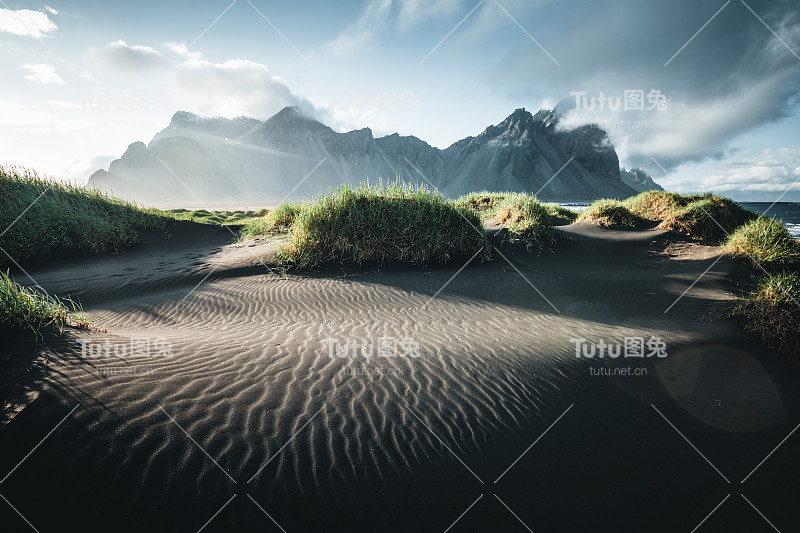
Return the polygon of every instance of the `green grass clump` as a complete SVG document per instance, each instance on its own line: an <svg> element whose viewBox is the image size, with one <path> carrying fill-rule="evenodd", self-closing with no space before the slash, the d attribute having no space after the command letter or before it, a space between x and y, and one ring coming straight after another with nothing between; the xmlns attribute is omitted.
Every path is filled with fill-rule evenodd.
<svg viewBox="0 0 800 533"><path fill-rule="evenodd" d="M622 202L633 214L650 221L661 221L677 213L690 203L700 198L694 195L681 195L676 193L664 191L647 191L626 199Z"/></svg>
<svg viewBox="0 0 800 533"><path fill-rule="evenodd" d="M622 202L611 199L602 199L594 202L581 212L577 219L577 222L589 222L597 224L604 227L615 229L635 228L640 227L646 224L646 220L630 211Z"/></svg>
<svg viewBox="0 0 800 533"><path fill-rule="evenodd" d="M573 224L578 218L580 213L561 206L555 203L544 203L542 204L552 218L553 223L557 225Z"/></svg>
<svg viewBox="0 0 800 533"><path fill-rule="evenodd" d="M387 185L371 186L367 183L354 188L345 185L302 205L291 226L286 242L279 252L279 258L290 266L309 268L328 263L392 262L419 265L448 261L453 255L473 255L482 249L488 258L488 242L478 214L472 209L457 206L440 195L423 186L414 186L397 182Z"/></svg>
<svg viewBox="0 0 800 533"><path fill-rule="evenodd" d="M768 269L779 269L800 265L800 243L794 239L781 222L772 218L758 217L736 229L726 240L722 247L724 252L728 253L735 257L742 257L755 265L760 265Z"/></svg>
<svg viewBox="0 0 800 533"><path fill-rule="evenodd" d="M481 214L483 218L488 218L496 215L502 202L509 196L515 193L501 193L485 191L475 193L472 193L462 196L455 200L456 205L462 207L469 207Z"/></svg>
<svg viewBox="0 0 800 533"><path fill-rule="evenodd" d="M496 216L499 222L507 227L512 241L524 242L528 248L545 243L552 243L556 241L551 215L547 208L532 195L525 193L510 193L498 204Z"/></svg>
<svg viewBox="0 0 800 533"><path fill-rule="evenodd" d="M239 242L249 239L262 234L271 233L287 232L293 223L301 209L302 204L297 203L293 204L284 203L279 205L276 209L268 213L264 216L246 221L238 237Z"/></svg>
<svg viewBox="0 0 800 533"><path fill-rule="evenodd" d="M63 251L84 251L94 253L119 250L135 244L138 238L137 229L164 229L165 221L158 210L143 208L134 203L111 197L98 191L41 178L33 171L11 167L0 167L0 232L6 231L0 238L0 245L17 263ZM4 254L0 254L0 265L8 264L12 261Z"/></svg>
<svg viewBox="0 0 800 533"><path fill-rule="evenodd" d="M738 203L726 198L709 194L696 197L696 199L666 218L659 224L658 228L672 230L687 235L696 240L711 242L719 242L741 225L756 218L756 214L742 207Z"/></svg>
<svg viewBox="0 0 800 533"><path fill-rule="evenodd" d="M746 333L759 339L772 348L783 354L791 356L796 360L800 360L800 309L797 304L800 300L800 275L795 272L782 272L771 277L763 276L753 291L743 297L734 311L734 315L739 317L741 327Z"/></svg>
<svg viewBox="0 0 800 533"><path fill-rule="evenodd" d="M62 329L66 324L84 328L88 327L88 322L79 312L80 308L73 303L73 312L70 312L62 302L53 297L19 285L6 273L0 271L0 329L8 329L31 330L38 335L40 329L52 325Z"/></svg>

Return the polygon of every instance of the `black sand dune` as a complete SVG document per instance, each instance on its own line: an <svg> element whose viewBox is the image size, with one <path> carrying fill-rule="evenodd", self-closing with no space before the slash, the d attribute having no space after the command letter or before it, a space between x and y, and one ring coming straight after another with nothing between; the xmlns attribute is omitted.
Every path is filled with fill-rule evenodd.
<svg viewBox="0 0 800 533"><path fill-rule="evenodd" d="M5 532L31 530L10 503L40 531L453 531L694 531L760 531L796 531L800 433L785 439L800 422L799 368L745 335L724 315L743 270L723 259L665 313L714 260L714 249L677 242L661 231L621 232L576 225L562 229L575 239L539 255L503 249L508 259L470 265L453 278L464 261L422 269L335 268L304 276L270 274L255 257L269 258L276 244L267 240L233 247L225 230L184 224L171 241L152 235L149 242L120 255L40 266L28 271L47 291L80 298L91 321L109 332L73 332L38 343L2 333L15 358L0 390L42 390L0 433L1 523ZM664 340L668 357L586 359L576 357L574 339L622 343L625 336ZM131 337L166 340L173 356L81 358L82 344L129 344ZM419 357L338 357L335 346L384 338L414 339ZM30 359L48 356L49 371L24 372ZM647 375L605 376L591 373L626 367Z"/></svg>

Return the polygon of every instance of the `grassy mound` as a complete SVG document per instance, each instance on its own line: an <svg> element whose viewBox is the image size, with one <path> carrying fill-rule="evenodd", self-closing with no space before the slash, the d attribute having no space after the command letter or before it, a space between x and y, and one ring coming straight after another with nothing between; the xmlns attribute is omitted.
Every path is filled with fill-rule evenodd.
<svg viewBox="0 0 800 533"><path fill-rule="evenodd" d="M646 191L627 199L622 202L633 214L650 221L661 221L677 213L690 203L700 198L698 196L690 195L682 195L675 193L663 191Z"/></svg>
<svg viewBox="0 0 800 533"><path fill-rule="evenodd" d="M622 202L610 199L602 199L594 202L585 209L577 218L577 222L591 222L607 228L618 229L637 228L646 224L646 220L630 211Z"/></svg>
<svg viewBox="0 0 800 533"><path fill-rule="evenodd" d="M800 302L800 276L795 272L783 272L771 277L763 277L754 290L742 298L733 315L739 316L742 329L747 333L759 339L777 351L800 360L800 309L797 302Z"/></svg>
<svg viewBox="0 0 800 533"><path fill-rule="evenodd" d="M0 245L15 261L22 263L31 258L41 257L60 251L84 251L95 253L118 250L132 245L138 241L137 229L160 229L164 227L164 219L156 209L143 209L135 204L111 197L100 192L40 178L35 172L11 167L0 167L0 232L6 231L0 238ZM0 266L11 262L5 254L0 253Z"/></svg>
<svg viewBox="0 0 800 533"><path fill-rule="evenodd" d="M11 279L7 273L0 272L0 329L12 329L31 330L38 334L41 328L52 325L61 328L66 325L73 325L79 327L88 327L88 322L78 313L79 307L73 304L73 312L70 312L62 302L55 298L21 286Z"/></svg>
<svg viewBox="0 0 800 533"><path fill-rule="evenodd" d="M736 229L724 243L723 250L735 257L740 257L769 269L775 269L800 266L800 243L792 237L781 222L771 218L759 217Z"/></svg>
<svg viewBox="0 0 800 533"><path fill-rule="evenodd" d="M482 191L476 193L472 193L462 196L455 200L456 205L462 207L468 207L476 211L484 218L497 216L502 208L512 202L519 204L523 199L527 202L538 201L537 198L527 193L497 192ZM540 203L552 218L553 223L560 225L573 223L577 218L578 213L553 203Z"/></svg>
<svg viewBox="0 0 800 533"><path fill-rule="evenodd" d="M460 207L468 207L478 212L485 218L496 216L501 204L507 197L514 193L499 193L495 192L481 191L482 192L472 193L462 196L455 200L455 204Z"/></svg>
<svg viewBox="0 0 800 533"><path fill-rule="evenodd" d="M417 265L448 261L453 255L471 256L482 249L488 257L488 244L479 216L474 210L456 205L426 188L396 183L391 185L372 186L363 184L357 188L342 186L301 206L290 228L287 240L278 257L293 267L308 268L331 262L358 263L366 261L407 263Z"/></svg>
<svg viewBox="0 0 800 533"><path fill-rule="evenodd" d="M546 207L533 196L526 193L514 193L507 195L500 201L496 215L499 222L507 227L512 241L523 242L528 248L545 243L553 243L556 239L550 212Z"/></svg>
<svg viewBox="0 0 800 533"><path fill-rule="evenodd" d="M266 233L286 232L291 226L301 209L302 204L290 204L284 203L279 205L276 209L257 219L246 221L244 226L239 235L239 242Z"/></svg>
<svg viewBox="0 0 800 533"><path fill-rule="evenodd" d="M668 216L659 224L658 228L672 230L687 235L696 240L711 242L719 242L741 225L757 217L757 215L729 199L709 194L701 196Z"/></svg>

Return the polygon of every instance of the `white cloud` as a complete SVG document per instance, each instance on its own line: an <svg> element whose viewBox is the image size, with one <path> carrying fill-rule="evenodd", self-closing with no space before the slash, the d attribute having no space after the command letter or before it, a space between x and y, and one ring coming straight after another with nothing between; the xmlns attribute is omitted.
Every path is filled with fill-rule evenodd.
<svg viewBox="0 0 800 533"><path fill-rule="evenodd" d="M202 53L198 52L191 51L185 43L181 42L164 42L163 47L168 50L181 57L189 59L198 59L202 57Z"/></svg>
<svg viewBox="0 0 800 533"><path fill-rule="evenodd" d="M59 100L44 100L47 104L66 109L72 109L81 110L85 108L80 104L72 102Z"/></svg>
<svg viewBox="0 0 800 533"><path fill-rule="evenodd" d="M272 75L265 65L247 60L235 59L217 63L201 59L189 59L175 67L171 75L173 88L180 94L181 101L191 105L199 112L207 115L231 117L243 115L264 119L269 117L284 107L292 105L300 107L309 116L318 116L316 108L309 100L293 92L282 78Z"/></svg>
<svg viewBox="0 0 800 533"><path fill-rule="evenodd" d="M56 72L53 66L45 64L39 64L30 62L24 64L19 68L29 71L29 74L25 75L25 79L45 84L49 84L53 83L58 84L63 84L64 82L63 78Z"/></svg>
<svg viewBox="0 0 800 533"><path fill-rule="evenodd" d="M48 5L45 5L44 9L48 12L53 15L57 15L60 13L55 9L53 8Z"/></svg>
<svg viewBox="0 0 800 533"><path fill-rule="evenodd" d="M621 164L632 167L641 166L653 170L652 157L668 170L682 163L695 162L722 157L724 148L735 135L746 132L756 125L769 122L775 118L774 102L781 101L793 74L786 72L777 72L745 84L729 94L701 100L687 97L672 97L676 93L665 92L667 109L663 110L654 109L643 111L624 110L611 111L606 104L604 112L597 110L599 103L595 102L595 110L573 109L560 124L563 129L595 122L607 131L618 152ZM604 95L623 98L623 88ZM588 91L586 97L596 97L601 93ZM651 105L645 98L645 106ZM569 99L574 102L574 96Z"/></svg>
<svg viewBox="0 0 800 533"><path fill-rule="evenodd" d="M757 151L739 150L720 159L695 165L681 166L673 176L668 188L677 188L678 192L701 191L710 191L727 194L734 193L762 193L759 198L772 200L785 191L800 191L800 182L795 183L800 172L800 148L782 148ZM659 177L655 176L656 181L660 182Z"/></svg>
<svg viewBox="0 0 800 533"><path fill-rule="evenodd" d="M20 36L28 36L36 38L40 38L44 37L58 29L57 25L51 21L46 13L24 9L20 10L0 9L0 31L9 33Z"/></svg>
<svg viewBox="0 0 800 533"><path fill-rule="evenodd" d="M74 119L63 119L53 114L26 108L18 103L0 100L0 126L7 126L22 132L60 132L80 130L95 127L95 123Z"/></svg>
<svg viewBox="0 0 800 533"><path fill-rule="evenodd" d="M106 70L128 72L132 71L139 72L159 68L167 65L167 61L161 53L151 47L142 45L128 45L124 40L118 40L100 48L91 48L86 54L86 59L92 66Z"/></svg>

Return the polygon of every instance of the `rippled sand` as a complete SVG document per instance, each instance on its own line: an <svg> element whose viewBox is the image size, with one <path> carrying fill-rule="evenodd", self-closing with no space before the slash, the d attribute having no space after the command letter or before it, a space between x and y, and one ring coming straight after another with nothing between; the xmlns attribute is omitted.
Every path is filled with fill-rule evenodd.
<svg viewBox="0 0 800 533"><path fill-rule="evenodd" d="M507 531L692 531L727 494L733 494L703 525L703 531L770 531L753 504L782 531L795 530L799 520L793 513L800 433L790 438L742 484L742 479L800 423L799 369L743 334L724 314L743 270L722 260L671 307L716 257L714 249L667 242L663 231L613 232L580 225L565 228L574 239L540 255L505 249L493 262L462 267L466 258L426 269L337 267L307 275L276 276L263 265L274 253L275 241L264 240L233 247L225 230L187 224L176 225L171 240L152 235L150 242L116 256L42 266L28 271L47 291L81 298L90 321L109 332L73 332L38 343L9 335L9 347L21 357L50 357L49 371L15 372L4 380L21 390L41 390L39 396L0 431L4 453L0 454L0 493L40 531L198 531ZM576 338L622 344L624 337L658 337L666 343L667 358L576 358ZM151 357L81 357L82 346L130 345L131 339L151 339ZM0 520L14 531L30 528L10 506L0 501ZM393 339L411 354L379 357ZM592 375L628 366L647 375ZM12 472L16 465L61 421L57 429ZM374 344L370 358L359 349Z"/></svg>

